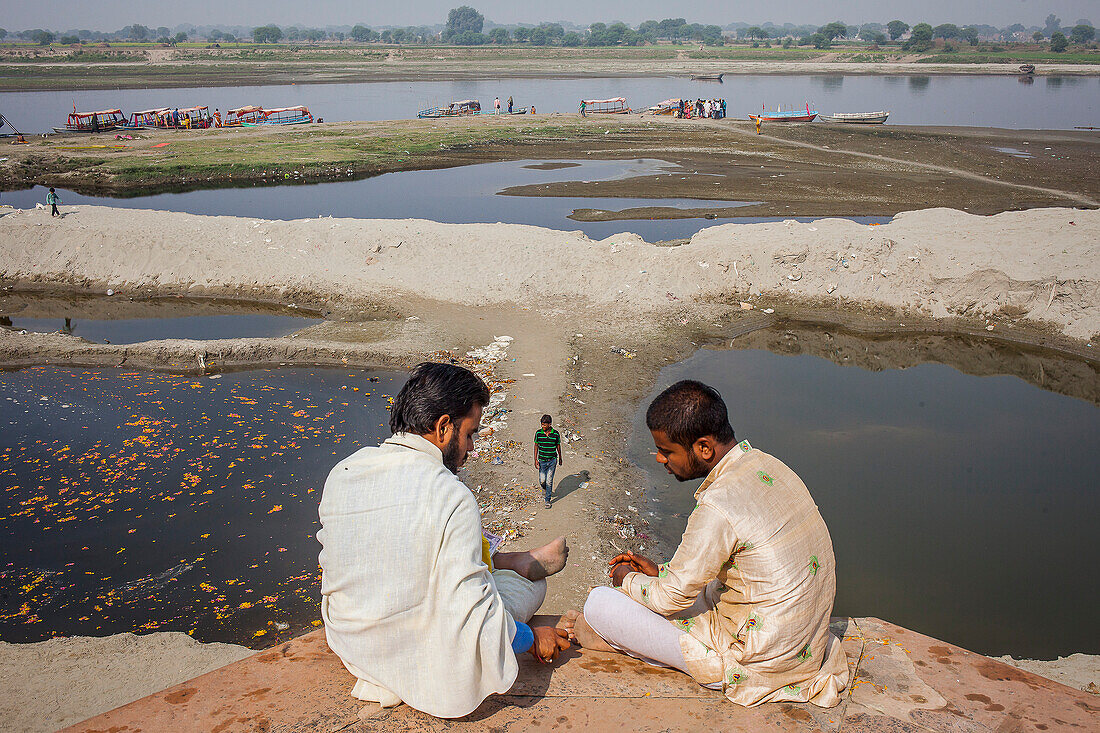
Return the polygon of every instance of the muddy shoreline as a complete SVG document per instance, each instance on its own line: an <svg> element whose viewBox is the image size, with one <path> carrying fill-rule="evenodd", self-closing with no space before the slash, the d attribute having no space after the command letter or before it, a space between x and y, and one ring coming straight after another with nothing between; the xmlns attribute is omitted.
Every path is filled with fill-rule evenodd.
<svg viewBox="0 0 1100 733"><path fill-rule="evenodd" d="M50 185L90 195L131 196L214 188L294 185L354 180L388 173L527 159L548 161L651 158L670 162L670 173L605 181L574 181L503 189L503 195L626 198L681 198L749 202L747 206L699 209L681 208L577 209L572 218L583 221L607 221L637 218L709 218L725 216L780 216L893 215L902 211L943 206L983 214L1050 206L1097 207L1100 203L1100 137L1087 131L1025 131L984 128L884 126L874 129L835 125L769 126L758 136L749 124L732 120L696 121L636 116L608 120L555 114L529 117L324 124L293 130L249 129L219 132L142 132L122 149L91 149L65 135L14 147L0 167L0 191ZM1034 151L1028 159L997 148Z"/></svg>

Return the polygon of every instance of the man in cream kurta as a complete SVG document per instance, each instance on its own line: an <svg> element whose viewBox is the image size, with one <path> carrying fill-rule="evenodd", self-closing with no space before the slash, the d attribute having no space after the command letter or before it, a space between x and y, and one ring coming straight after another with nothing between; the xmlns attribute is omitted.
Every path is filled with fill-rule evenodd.
<svg viewBox="0 0 1100 733"><path fill-rule="evenodd" d="M593 589L582 613L569 612L573 633L583 646L613 649L685 671L702 685L722 689L729 700L746 706L772 701L810 702L827 708L837 704L850 674L840 641L828 628L835 592L835 562L829 532L803 481L780 460L735 439L721 395L705 384L686 380L673 385L655 399L646 416L654 440L658 461L681 481L706 477L694 495L698 504L690 516L680 544L670 562L660 566L639 555L625 552L612 560L611 580L628 598L608 588Z"/></svg>
<svg viewBox="0 0 1100 733"><path fill-rule="evenodd" d="M748 706L769 701L811 702L827 708L836 704L847 684L848 666L839 639L828 630L835 591L835 564L829 532L802 480L782 462L743 441L717 464L694 495L697 501L675 555L653 578L638 572L627 573L620 587L630 598L673 621L688 633L679 641L688 672L702 684L721 682L728 699ZM693 606L701 593L703 601L689 614L682 613Z"/></svg>

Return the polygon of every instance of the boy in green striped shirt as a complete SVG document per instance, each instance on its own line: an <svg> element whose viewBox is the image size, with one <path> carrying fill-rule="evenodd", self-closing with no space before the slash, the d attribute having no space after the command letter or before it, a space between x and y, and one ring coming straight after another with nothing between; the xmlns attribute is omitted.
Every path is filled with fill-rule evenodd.
<svg viewBox="0 0 1100 733"><path fill-rule="evenodd" d="M559 433L552 427L552 419L550 415L544 414L541 419L541 429L535 433L535 462L538 469L539 482L544 492L545 504L548 508L552 506L551 502L555 469L557 465L562 465L561 441Z"/></svg>

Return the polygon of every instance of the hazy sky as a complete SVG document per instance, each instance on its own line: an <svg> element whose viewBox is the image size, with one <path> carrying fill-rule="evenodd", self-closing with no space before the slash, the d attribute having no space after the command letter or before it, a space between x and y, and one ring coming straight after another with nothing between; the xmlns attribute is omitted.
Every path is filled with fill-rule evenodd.
<svg viewBox="0 0 1100 733"><path fill-rule="evenodd" d="M132 23L170 27L181 23L242 25L251 26L269 23L317 26L363 23L370 25L416 25L443 22L450 8L467 3L482 12L488 19L500 23L564 20L585 25L598 21L620 20L634 24L643 20L682 16L690 22L725 24L730 22L820 24L839 19L851 24L898 18L908 22L986 23L1000 27L1016 22L1041 25L1047 14L1053 11L1068 26L1081 17L1100 22L1100 0L871 0L842 0L826 3L819 0L773 0L765 3L731 2L727 0L685 0L673 3L655 0L565 0L540 3L517 2L513 0L406 0L400 3L371 0L195 0L184 2L135 2L131 0L95 0L88 2L37 3L0 0L0 26L18 30L28 28L113 30Z"/></svg>

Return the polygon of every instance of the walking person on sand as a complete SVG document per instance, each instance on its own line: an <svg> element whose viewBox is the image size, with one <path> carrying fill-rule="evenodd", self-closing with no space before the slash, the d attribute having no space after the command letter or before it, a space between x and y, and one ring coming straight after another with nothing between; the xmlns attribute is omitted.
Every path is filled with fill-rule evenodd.
<svg viewBox="0 0 1100 733"><path fill-rule="evenodd" d="M46 196L46 203L51 206L51 217L56 216L61 216L57 206L60 201L53 187L52 186Z"/></svg>
<svg viewBox="0 0 1100 733"><path fill-rule="evenodd" d="M580 104L579 112L582 117L586 117L586 109L587 103L583 99Z"/></svg>
<svg viewBox="0 0 1100 733"><path fill-rule="evenodd" d="M494 104L495 108L495 113L499 115L501 112L501 102L498 96L497 98L496 96Z"/></svg>
<svg viewBox="0 0 1100 733"><path fill-rule="evenodd" d="M562 458L560 434L552 426L552 419L550 415L544 414L541 419L541 428L535 433L535 461L538 469L539 481L544 493L545 505L548 509L551 505L555 468L563 463Z"/></svg>

